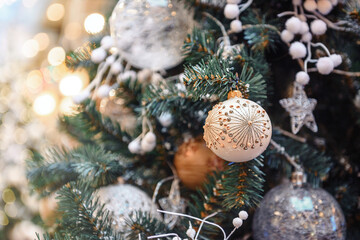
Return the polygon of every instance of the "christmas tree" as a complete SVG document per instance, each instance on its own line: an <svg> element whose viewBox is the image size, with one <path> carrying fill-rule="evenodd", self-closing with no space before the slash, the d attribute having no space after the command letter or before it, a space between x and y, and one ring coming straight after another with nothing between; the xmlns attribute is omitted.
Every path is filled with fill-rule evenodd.
<svg viewBox="0 0 360 240"><path fill-rule="evenodd" d="M89 85L72 100L78 104L73 114L60 116L61 127L81 144L71 149L51 147L47 153L34 152L32 159L28 161L28 178L32 188L47 201L57 201L49 212L52 218L44 219L50 226L48 233L37 239L304 239L360 239L358 206L359 184L358 162L359 156L359 96L357 96L359 71L360 5L357 1L317 0L234 0L220 1L120 0L109 14L109 29L93 36L88 44L67 54L67 67L74 70L85 69L92 79Z"/></svg>

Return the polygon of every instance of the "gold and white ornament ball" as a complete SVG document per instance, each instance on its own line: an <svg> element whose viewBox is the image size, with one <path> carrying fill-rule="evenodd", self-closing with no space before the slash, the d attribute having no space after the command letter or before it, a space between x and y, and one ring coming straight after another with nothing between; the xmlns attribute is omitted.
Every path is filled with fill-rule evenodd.
<svg viewBox="0 0 360 240"><path fill-rule="evenodd" d="M228 97L229 99L214 106L212 110L209 113L204 126L204 139L208 147L218 156L230 162L245 162L253 159L265 151L270 142L272 131L271 121L265 110L258 104L250 100L241 98L241 91L231 91Z"/></svg>

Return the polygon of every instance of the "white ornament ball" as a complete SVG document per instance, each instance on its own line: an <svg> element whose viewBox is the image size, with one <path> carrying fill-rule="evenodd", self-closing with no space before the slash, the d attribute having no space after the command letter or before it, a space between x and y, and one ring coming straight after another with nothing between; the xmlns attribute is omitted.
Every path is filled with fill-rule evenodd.
<svg viewBox="0 0 360 240"><path fill-rule="evenodd" d="M108 97L111 89L111 85L110 87L108 84L104 84L100 86L97 90L97 95L99 98L103 98Z"/></svg>
<svg viewBox="0 0 360 240"><path fill-rule="evenodd" d="M310 11L315 11L317 8L317 2L316 4L315 0L307 0L304 2L304 6L305 10Z"/></svg>
<svg viewBox="0 0 360 240"><path fill-rule="evenodd" d="M325 22L319 19L312 21L310 26L312 33L316 35L320 35L324 34L327 30L327 26Z"/></svg>
<svg viewBox="0 0 360 240"><path fill-rule="evenodd" d="M101 48L94 49L91 54L91 61L97 64L100 63L105 60L105 59L107 55L106 50L104 48L100 47Z"/></svg>
<svg viewBox="0 0 360 240"><path fill-rule="evenodd" d="M115 47L119 50L120 54L133 66L140 69L149 68L153 70L170 69L183 61L182 48L184 40L194 25L193 12L180 1L171 1L171 4L167 4L168 1L128 0L119 0L113 11L112 15L109 20L110 30L115 43Z"/></svg>
<svg viewBox="0 0 360 240"><path fill-rule="evenodd" d="M330 57L320 57L316 65L317 68L319 73L324 75L328 75L329 74L333 71L334 67L334 64Z"/></svg>
<svg viewBox="0 0 360 240"><path fill-rule="evenodd" d="M173 118L171 114L172 113L166 112L162 113L158 118L158 120L163 127L165 127L165 128L170 126L173 122Z"/></svg>
<svg viewBox="0 0 360 240"><path fill-rule="evenodd" d="M190 239L194 239L195 235L196 235L196 231L192 228L188 228L190 229L187 229L186 234Z"/></svg>
<svg viewBox="0 0 360 240"><path fill-rule="evenodd" d="M332 54L331 53L330 58L333 62L334 66L335 67L339 66L342 62L342 58L341 55L337 54Z"/></svg>
<svg viewBox="0 0 360 240"><path fill-rule="evenodd" d="M245 211L243 210L239 212L239 218L243 220L246 220L248 217L248 213Z"/></svg>
<svg viewBox="0 0 360 240"><path fill-rule="evenodd" d="M111 36L106 36L102 38L101 43L101 47L105 49L105 50L109 50L112 46L113 48L114 42Z"/></svg>
<svg viewBox="0 0 360 240"><path fill-rule="evenodd" d="M120 83L121 82L129 80L132 81L136 80L137 76L136 72L132 70L128 70L130 71L126 71L120 74L117 79Z"/></svg>
<svg viewBox="0 0 360 240"><path fill-rule="evenodd" d="M111 55L110 56L106 58L106 63L110 65L114 63L116 59L115 60L115 56Z"/></svg>
<svg viewBox="0 0 360 240"><path fill-rule="evenodd" d="M292 0L292 4L297 6L301 5L302 1L303 0Z"/></svg>
<svg viewBox="0 0 360 240"><path fill-rule="evenodd" d="M310 78L308 74L308 73L305 72L305 71L301 71L297 73L296 76L296 82L300 83L301 85L305 85L309 83Z"/></svg>
<svg viewBox="0 0 360 240"><path fill-rule="evenodd" d="M293 59L305 58L307 51L305 45L303 43L296 41L290 45L289 52Z"/></svg>
<svg viewBox="0 0 360 240"><path fill-rule="evenodd" d="M260 105L250 100L235 97L215 105L209 113L204 126L204 139L207 145L216 155L225 160L232 162L245 162L253 159L261 154L268 147L272 133L272 128L270 119L267 113Z"/></svg>
<svg viewBox="0 0 360 240"><path fill-rule="evenodd" d="M233 20L230 24L230 28L233 32L238 33L240 33L242 30L242 22L239 20Z"/></svg>
<svg viewBox="0 0 360 240"><path fill-rule="evenodd" d="M84 90L77 95L73 96L73 102L76 104L80 104L84 101L89 98L91 94L90 91L86 90Z"/></svg>
<svg viewBox="0 0 360 240"><path fill-rule="evenodd" d="M237 17L239 15L240 11L238 5L234 4L226 4L225 8L224 9L224 13L225 17L229 19L233 19Z"/></svg>
<svg viewBox="0 0 360 240"><path fill-rule="evenodd" d="M139 210L150 213L151 217L162 220L161 216L157 211L157 206L153 204L151 199L145 192L138 188L134 186L127 184L118 184L114 185L103 187L96 191L96 199L98 196L100 204L105 204L105 209L111 212L113 221L113 228L118 232L126 232L131 231L130 227L126 225L126 219L130 218L135 220L135 216L134 212Z"/></svg>
<svg viewBox="0 0 360 240"><path fill-rule="evenodd" d="M301 23L301 27L299 32L300 34L304 34L308 32L309 32L309 26L307 22L302 21Z"/></svg>
<svg viewBox="0 0 360 240"><path fill-rule="evenodd" d="M235 228L238 228L242 226L243 222L243 220L239 218L234 218L232 222Z"/></svg>
<svg viewBox="0 0 360 240"><path fill-rule="evenodd" d="M300 32L301 28L301 23L302 23L300 19L296 17L292 16L294 17L289 18L286 22L285 25L286 29L294 34L296 34Z"/></svg>
<svg viewBox="0 0 360 240"><path fill-rule="evenodd" d="M291 32L285 29L285 31L284 29L281 33L281 39L285 42L290 43L294 38L294 34Z"/></svg>
<svg viewBox="0 0 360 240"><path fill-rule="evenodd" d="M131 153L136 154L140 154L142 149L141 148L141 143L140 139L134 139L133 141L129 143L128 148Z"/></svg>
<svg viewBox="0 0 360 240"><path fill-rule="evenodd" d="M123 69L123 68L122 64L118 61L117 61L113 63L112 64L110 68L110 72L114 75L116 75L120 73Z"/></svg>
<svg viewBox="0 0 360 240"><path fill-rule="evenodd" d="M312 39L312 34L309 32L305 33L302 35L301 41L304 42L310 42Z"/></svg>
<svg viewBox="0 0 360 240"><path fill-rule="evenodd" d="M226 2L229 4L238 4L242 2L242 0L227 0Z"/></svg>
<svg viewBox="0 0 360 240"><path fill-rule="evenodd" d="M329 14L333 8L333 7L332 3L328 0L319 0L317 4L318 11L322 14L325 15Z"/></svg>

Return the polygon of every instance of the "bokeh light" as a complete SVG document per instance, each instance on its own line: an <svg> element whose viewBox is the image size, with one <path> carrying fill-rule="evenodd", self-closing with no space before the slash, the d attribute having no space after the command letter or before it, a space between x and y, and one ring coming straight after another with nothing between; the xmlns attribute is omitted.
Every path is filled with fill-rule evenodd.
<svg viewBox="0 0 360 240"><path fill-rule="evenodd" d="M23 55L27 58L31 58L36 56L38 54L39 50L39 45L37 41L33 39L29 39L24 43L22 47L22 51Z"/></svg>
<svg viewBox="0 0 360 240"><path fill-rule="evenodd" d="M74 111L74 107L75 105L73 101L72 97L67 97L63 99L62 100L60 103L59 109L61 113L66 114L64 115L69 115L73 113Z"/></svg>
<svg viewBox="0 0 360 240"><path fill-rule="evenodd" d="M15 201L16 199L15 195L13 191L10 189L8 188L4 190L2 194L2 198L5 203L11 203Z"/></svg>
<svg viewBox="0 0 360 240"><path fill-rule="evenodd" d="M64 16L65 12L65 8L63 4L58 3L54 3L49 6L46 12L47 18L51 21L57 21L61 20Z"/></svg>
<svg viewBox="0 0 360 240"><path fill-rule="evenodd" d="M53 113L56 107L56 102L55 98L52 94L48 93L44 93L36 98L33 105L33 109L36 114L43 116L49 115L49 114Z"/></svg>
<svg viewBox="0 0 360 240"><path fill-rule="evenodd" d="M49 45L50 41L48 34L44 33L39 33L34 36L34 40L36 40L39 46L39 50L42 51L46 49Z"/></svg>
<svg viewBox="0 0 360 240"><path fill-rule="evenodd" d="M4 212L0 210L0 225L1 225L5 226L9 224L9 222L8 218Z"/></svg>
<svg viewBox="0 0 360 240"><path fill-rule="evenodd" d="M26 82L27 89L31 91L33 93L37 93L41 90L43 78L42 72L38 70L34 70L30 72L27 77Z"/></svg>
<svg viewBox="0 0 360 240"><path fill-rule="evenodd" d="M105 20L104 16L98 13L93 13L89 15L85 18L84 25L86 32L91 33L89 34L94 34L98 33L102 31L105 25Z"/></svg>
<svg viewBox="0 0 360 240"><path fill-rule="evenodd" d="M51 49L48 54L48 62L53 66L57 66L64 62L65 60L66 54L65 50L61 47L55 47Z"/></svg>
<svg viewBox="0 0 360 240"><path fill-rule="evenodd" d="M64 31L65 37L69 40L74 40L78 39L81 35L82 31L82 27L80 23L74 22L70 23L65 27L65 33Z"/></svg>
<svg viewBox="0 0 360 240"><path fill-rule="evenodd" d="M59 89L61 93L65 96L73 96L80 93L83 87L83 81L79 75L74 74L72 75L65 76L63 79L62 78L59 84Z"/></svg>
<svg viewBox="0 0 360 240"><path fill-rule="evenodd" d="M33 7L38 0L23 0L22 2L24 7L29 8Z"/></svg>

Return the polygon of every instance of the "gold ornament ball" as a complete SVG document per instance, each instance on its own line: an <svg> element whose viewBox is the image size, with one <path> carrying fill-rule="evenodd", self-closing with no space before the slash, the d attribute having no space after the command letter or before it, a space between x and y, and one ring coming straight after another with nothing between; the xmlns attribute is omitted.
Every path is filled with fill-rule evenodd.
<svg viewBox="0 0 360 240"><path fill-rule="evenodd" d="M208 147L218 156L230 162L245 162L253 159L265 151L270 142L272 131L271 121L265 110L259 105L253 101L235 96L214 106L212 110L209 113L204 126L204 139Z"/></svg>
<svg viewBox="0 0 360 240"><path fill-rule="evenodd" d="M48 197L42 198L39 203L39 213L42 220L43 220L46 225L51 226L55 223L55 221L59 214L58 209L58 205L56 199L55 200L56 196L57 195L53 194Z"/></svg>
<svg viewBox="0 0 360 240"><path fill-rule="evenodd" d="M202 186L205 181L207 177L212 171L217 170L222 170L223 168L224 161L209 150L206 146L205 142L200 138L192 139L191 138L188 142L184 142L179 148L175 155L174 162L178 175L184 185L191 189L195 189Z"/></svg>

